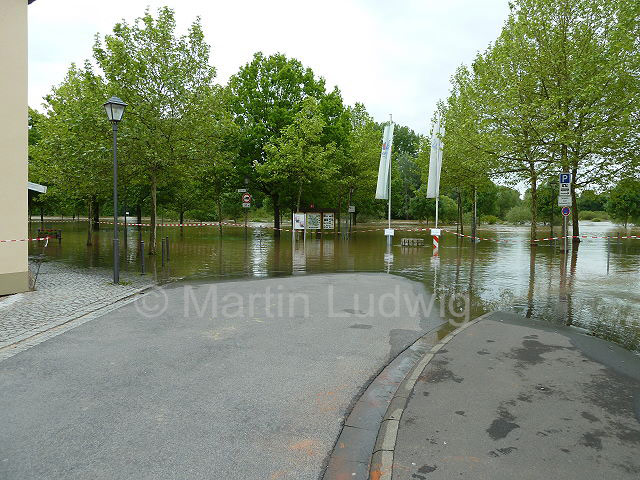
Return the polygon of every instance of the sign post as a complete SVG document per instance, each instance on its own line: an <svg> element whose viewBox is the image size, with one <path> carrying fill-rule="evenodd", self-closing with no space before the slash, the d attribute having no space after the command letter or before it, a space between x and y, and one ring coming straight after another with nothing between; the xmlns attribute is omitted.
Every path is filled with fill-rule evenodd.
<svg viewBox="0 0 640 480"><path fill-rule="evenodd" d="M567 218L571 212L569 207L572 205L571 192L572 175L568 172L559 173L559 185L558 206L562 207L563 222L564 252L567 252L567 239L568 235Z"/></svg>
<svg viewBox="0 0 640 480"><path fill-rule="evenodd" d="M569 214L570 216L571 211L570 207L566 206L562 208L562 212L564 225L565 236L564 234L564 250L565 254L568 251L567 246L567 239L568 235L567 228L567 221Z"/></svg>
<svg viewBox="0 0 640 480"><path fill-rule="evenodd" d="M247 189L238 189L238 193L242 190L244 190L245 191L240 193L242 193L242 201L243 207L245 211L245 221L244 225L245 229L245 236L247 235L248 223L248 209L250 208L251 204L252 196L245 190Z"/></svg>

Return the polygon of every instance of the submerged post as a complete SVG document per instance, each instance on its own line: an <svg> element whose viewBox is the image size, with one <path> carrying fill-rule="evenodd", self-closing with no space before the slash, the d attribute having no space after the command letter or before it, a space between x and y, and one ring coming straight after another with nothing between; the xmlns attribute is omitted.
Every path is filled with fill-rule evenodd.
<svg viewBox="0 0 640 480"><path fill-rule="evenodd" d="M140 243L140 248L141 268L141 274L144 275L145 273L145 264L144 247L144 243L143 239Z"/></svg>

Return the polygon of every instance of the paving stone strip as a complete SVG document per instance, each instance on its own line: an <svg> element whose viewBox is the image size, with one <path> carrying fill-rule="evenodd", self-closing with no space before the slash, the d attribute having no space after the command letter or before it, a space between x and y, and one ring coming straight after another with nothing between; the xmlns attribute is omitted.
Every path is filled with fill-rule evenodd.
<svg viewBox="0 0 640 480"><path fill-rule="evenodd" d="M92 268L80 268L60 262L50 261L42 263L37 279L36 290L0 298L0 361L28 348L96 317L100 313L104 313L120 306L128 299L153 285L152 279L135 274L123 274L122 279L125 284L115 285L111 283L111 270Z"/></svg>

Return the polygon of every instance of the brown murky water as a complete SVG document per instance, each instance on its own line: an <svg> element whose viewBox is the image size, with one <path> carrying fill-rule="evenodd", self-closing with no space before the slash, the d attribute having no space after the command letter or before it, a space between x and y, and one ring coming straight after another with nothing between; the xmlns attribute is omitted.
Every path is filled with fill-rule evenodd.
<svg viewBox="0 0 640 480"><path fill-rule="evenodd" d="M169 237L171 259L162 267L160 254L154 260L146 256L147 274L162 282L177 278L202 279L217 279L287 275L322 272L386 271L424 282L428 289L446 297L456 294L469 295L473 316L495 309L511 309L533 318L580 327L599 336L614 340L633 350L640 350L640 239L611 240L587 239L574 245L567 256L560 252L560 242L542 242L537 248L528 246L528 228L503 226L479 231L479 236L510 241L506 243L483 241L475 244L446 233L441 239L438 257L433 257L430 238L426 232L397 231L389 256L383 231L353 233L350 239L331 234L322 238L308 234L306 240L293 240L291 233L284 232L278 241L268 228L250 228L246 234L242 227L225 227L220 237L217 227L160 227L158 237ZM31 242L30 255L37 256L43 252L46 258L84 266L110 268L112 263L112 230L107 224L94 234L94 246L86 247L86 222L66 223L45 222L45 227L63 229L63 242L51 241L45 250L39 242ZM140 271L137 227L129 227L126 244L121 235L121 269L131 273ZM597 236L638 234L638 230L626 231L609 223L585 223L580 233ZM402 237L424 237L426 247L400 247ZM40 222L33 222L31 234L35 235ZM143 237L148 240L147 230L143 229Z"/></svg>

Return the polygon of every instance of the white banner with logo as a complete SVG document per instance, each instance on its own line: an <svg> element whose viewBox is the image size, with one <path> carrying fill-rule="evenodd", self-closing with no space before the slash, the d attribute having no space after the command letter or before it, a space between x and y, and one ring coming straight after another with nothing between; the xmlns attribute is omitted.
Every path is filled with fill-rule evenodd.
<svg viewBox="0 0 640 480"><path fill-rule="evenodd" d="M375 199L388 199L390 176L391 150L393 138L394 124L392 123L385 126L383 137L383 142L378 175Z"/></svg>
<svg viewBox="0 0 640 480"><path fill-rule="evenodd" d="M437 122L433 129L431 140L431 148L430 155L429 172L427 188L427 198L437 198L439 195L439 190L440 176L442 164L442 160L443 144L441 139L444 135L444 130L441 125L440 116L438 116Z"/></svg>

